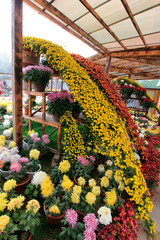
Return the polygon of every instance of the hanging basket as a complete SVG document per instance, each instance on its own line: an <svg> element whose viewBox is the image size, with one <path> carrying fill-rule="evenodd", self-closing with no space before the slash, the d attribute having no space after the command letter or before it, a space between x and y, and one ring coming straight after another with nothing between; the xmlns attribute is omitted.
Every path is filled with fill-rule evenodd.
<svg viewBox="0 0 160 240"><path fill-rule="evenodd" d="M22 54L22 65L23 67L27 67L29 65L39 65L40 60L40 56L38 53L37 55L32 51L30 50L32 49L24 49L23 47Z"/></svg>

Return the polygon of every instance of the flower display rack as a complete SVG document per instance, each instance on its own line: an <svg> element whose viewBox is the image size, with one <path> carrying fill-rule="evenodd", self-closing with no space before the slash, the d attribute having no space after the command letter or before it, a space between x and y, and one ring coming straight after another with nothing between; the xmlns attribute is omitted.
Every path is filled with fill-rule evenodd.
<svg viewBox="0 0 160 240"><path fill-rule="evenodd" d="M46 113L46 99L47 95L51 92L40 92L32 91L31 88L31 84L32 83L28 82L28 90L23 90L23 94L27 94L29 99L29 115L27 115L23 114L23 117L29 120L29 130L32 130L32 121L38 122L42 124L42 133L45 134L46 126L46 125L56 128L48 135L52 135L55 131L58 131L57 145L57 149L55 149L48 147L49 151L53 152L54 153L60 154L61 146L61 124L58 122L52 120L54 120L51 116ZM38 96L42 97L42 106L37 110L33 112L32 111L32 97L34 96Z"/></svg>

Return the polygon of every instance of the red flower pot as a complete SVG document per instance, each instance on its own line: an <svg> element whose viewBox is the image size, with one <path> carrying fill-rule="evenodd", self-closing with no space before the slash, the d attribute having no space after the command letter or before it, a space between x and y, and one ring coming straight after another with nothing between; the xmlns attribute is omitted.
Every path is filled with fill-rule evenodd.
<svg viewBox="0 0 160 240"><path fill-rule="evenodd" d="M49 224L52 225L56 225L60 224L61 221L65 215L65 213L59 216L54 216L56 217L51 216L48 214L46 214L46 207L44 203L43 208L46 215L46 219Z"/></svg>
<svg viewBox="0 0 160 240"><path fill-rule="evenodd" d="M26 179L23 181L22 182L22 183L17 184L17 185L14 190L17 192L20 192L25 189L26 186L30 180L30 175L28 174Z"/></svg>

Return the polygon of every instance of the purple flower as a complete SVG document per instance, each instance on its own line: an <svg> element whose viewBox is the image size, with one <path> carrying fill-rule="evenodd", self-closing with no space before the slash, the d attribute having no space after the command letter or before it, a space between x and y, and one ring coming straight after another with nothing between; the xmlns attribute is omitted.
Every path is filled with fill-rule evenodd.
<svg viewBox="0 0 160 240"><path fill-rule="evenodd" d="M54 92L49 94L48 97L48 98L50 102L54 102L59 99L61 100L65 100L68 99L70 103L74 102L73 98L73 94L67 92L69 91L65 90L62 90L60 91L54 91Z"/></svg>
<svg viewBox="0 0 160 240"><path fill-rule="evenodd" d="M72 226L72 229L75 227L78 221L78 215L76 211L72 209L68 210L70 209L67 209L65 214L66 222Z"/></svg>
<svg viewBox="0 0 160 240"><path fill-rule="evenodd" d="M36 66L38 65L36 65L32 66L31 65L27 66L27 67L23 69L23 74L24 74L28 71L33 70L31 69L36 69L40 71L47 71L51 73L52 74L53 74L53 70L48 67L43 66L43 65Z"/></svg>
<svg viewBox="0 0 160 240"><path fill-rule="evenodd" d="M91 213L88 213L83 219L84 224L85 222L85 228L88 229L88 228L92 230L93 231L95 231L97 228L99 221L96 217L95 214Z"/></svg>
<svg viewBox="0 0 160 240"><path fill-rule="evenodd" d="M82 240L96 240L96 235L94 231L92 229L88 228L84 231L84 239Z"/></svg>

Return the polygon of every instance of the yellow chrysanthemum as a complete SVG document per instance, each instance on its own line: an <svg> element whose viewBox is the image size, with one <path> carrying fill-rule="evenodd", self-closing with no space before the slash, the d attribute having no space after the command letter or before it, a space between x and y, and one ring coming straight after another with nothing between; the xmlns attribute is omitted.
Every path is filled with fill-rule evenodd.
<svg viewBox="0 0 160 240"><path fill-rule="evenodd" d="M35 133L35 131L33 130L32 130L28 131L28 133L29 137L31 134L31 133Z"/></svg>
<svg viewBox="0 0 160 240"><path fill-rule="evenodd" d="M35 214L38 210L39 210L40 206L39 202L37 200L33 199L34 200L30 200L27 205L26 208L27 209L26 212L30 211L32 209Z"/></svg>
<svg viewBox="0 0 160 240"><path fill-rule="evenodd" d="M13 127L9 128L9 129L13 135Z"/></svg>
<svg viewBox="0 0 160 240"><path fill-rule="evenodd" d="M9 223L10 221L10 217L6 215L2 215L1 217L0 215L0 232L4 233L2 232L4 232L6 227Z"/></svg>
<svg viewBox="0 0 160 240"><path fill-rule="evenodd" d="M65 160L61 161L58 168L61 172L61 173L65 173L69 171L70 167L70 164L68 160Z"/></svg>
<svg viewBox="0 0 160 240"><path fill-rule="evenodd" d="M12 179L7 181L6 181L3 186L3 190L6 192L9 192L16 187L16 181Z"/></svg>
<svg viewBox="0 0 160 240"><path fill-rule="evenodd" d="M113 171L111 170L107 170L105 174L106 177L108 177L108 179L111 179L113 175Z"/></svg>
<svg viewBox="0 0 160 240"><path fill-rule="evenodd" d="M76 193L80 195L82 190L82 187L78 185L74 185L73 190L74 193Z"/></svg>
<svg viewBox="0 0 160 240"><path fill-rule="evenodd" d="M70 189L73 185L73 183L66 174L65 176L64 174L63 179L61 185L64 190L66 191L66 190L70 191Z"/></svg>
<svg viewBox="0 0 160 240"><path fill-rule="evenodd" d="M59 209L56 205L52 205L49 209L49 212L52 213L56 214L60 214L60 210Z"/></svg>
<svg viewBox="0 0 160 240"><path fill-rule="evenodd" d="M106 197L106 204L110 206L112 206L116 203L117 199L117 197L115 189L114 188L109 192L107 192L105 193Z"/></svg>
<svg viewBox="0 0 160 240"><path fill-rule="evenodd" d="M50 196L53 192L54 190L54 185L51 180L51 178L47 175L41 183L41 191L42 195L46 198Z"/></svg>
<svg viewBox="0 0 160 240"><path fill-rule="evenodd" d="M79 185L82 186L84 186L86 183L86 181L83 177L79 177L77 180Z"/></svg>
<svg viewBox="0 0 160 240"><path fill-rule="evenodd" d="M39 159L40 151L36 150L38 149L34 149L29 152L29 157L34 159L35 160Z"/></svg>
<svg viewBox="0 0 160 240"><path fill-rule="evenodd" d="M5 140L4 142L1 138L0 141L0 146L4 146L5 144Z"/></svg>
<svg viewBox="0 0 160 240"><path fill-rule="evenodd" d="M71 194L71 197L72 203L77 204L80 202L80 198L79 194L78 194L74 192Z"/></svg>
<svg viewBox="0 0 160 240"><path fill-rule="evenodd" d="M102 186L100 187L104 187L107 188L109 185L109 179L105 176L104 175L101 179L100 185Z"/></svg>
<svg viewBox="0 0 160 240"><path fill-rule="evenodd" d="M91 192L88 192L85 198L87 203L90 205L93 205L94 204L96 200L96 196Z"/></svg>
<svg viewBox="0 0 160 240"><path fill-rule="evenodd" d="M89 180L89 186L91 187L96 186L96 182L93 178Z"/></svg>
<svg viewBox="0 0 160 240"><path fill-rule="evenodd" d="M98 186L93 186L92 191L93 194L97 196L101 195L100 194L100 187Z"/></svg>
<svg viewBox="0 0 160 240"><path fill-rule="evenodd" d="M13 141L12 140L9 144L9 148L14 148L16 145L17 144Z"/></svg>
<svg viewBox="0 0 160 240"><path fill-rule="evenodd" d="M119 170L118 169L115 173L114 178L117 183L121 183L119 182L122 181L123 175L123 171Z"/></svg>
<svg viewBox="0 0 160 240"><path fill-rule="evenodd" d="M120 182L118 188L121 192L122 191L125 189L125 186L123 182Z"/></svg>
<svg viewBox="0 0 160 240"><path fill-rule="evenodd" d="M5 136L4 135L0 135L0 140L6 141L5 140Z"/></svg>
<svg viewBox="0 0 160 240"><path fill-rule="evenodd" d="M0 211L2 211L3 213L3 211L6 207L8 203L8 200L6 199L7 197L7 193L0 193Z"/></svg>
<svg viewBox="0 0 160 240"><path fill-rule="evenodd" d="M20 195L21 196L19 196L16 198L12 198L8 204L7 208L9 211L13 211L11 210L15 211L15 208L20 209L24 203L25 197Z"/></svg>

